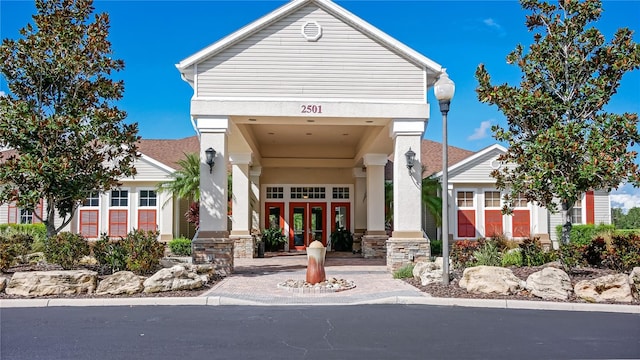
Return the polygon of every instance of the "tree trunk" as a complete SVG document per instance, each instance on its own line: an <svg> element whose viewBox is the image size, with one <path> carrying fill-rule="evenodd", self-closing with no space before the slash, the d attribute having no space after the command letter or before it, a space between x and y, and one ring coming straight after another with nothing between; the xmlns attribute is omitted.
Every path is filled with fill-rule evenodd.
<svg viewBox="0 0 640 360"><path fill-rule="evenodd" d="M562 218L564 222L562 226L561 243L567 245L570 241L570 235L572 226L571 217L570 211L573 206L573 203L569 203L568 201L564 200L562 202Z"/></svg>

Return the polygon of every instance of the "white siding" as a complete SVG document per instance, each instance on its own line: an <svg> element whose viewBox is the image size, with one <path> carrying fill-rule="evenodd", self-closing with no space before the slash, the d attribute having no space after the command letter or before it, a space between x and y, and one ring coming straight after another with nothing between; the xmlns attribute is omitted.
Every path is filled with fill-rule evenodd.
<svg viewBox="0 0 640 360"><path fill-rule="evenodd" d="M611 211L609 193L605 191L594 191L594 221L596 225L601 224L611 224Z"/></svg>
<svg viewBox="0 0 640 360"><path fill-rule="evenodd" d="M135 161L134 166L138 172L133 179L138 180L158 180L169 179L169 172L165 169L144 159L141 158ZM127 178L122 181L130 180L132 178Z"/></svg>
<svg viewBox="0 0 640 360"><path fill-rule="evenodd" d="M197 64L196 97L236 97L345 99L426 102L423 69L409 62L404 58L314 5L309 5L252 35L209 59ZM322 36L317 42L308 41L301 35L301 27L308 21L316 21L322 28Z"/></svg>
<svg viewBox="0 0 640 360"><path fill-rule="evenodd" d="M8 222L8 204L0 204L0 224L7 224Z"/></svg>
<svg viewBox="0 0 640 360"><path fill-rule="evenodd" d="M495 150L475 160L465 164L449 172L449 183L495 183L495 179L489 175L494 169L490 166L491 161L496 159L500 155L500 150Z"/></svg>

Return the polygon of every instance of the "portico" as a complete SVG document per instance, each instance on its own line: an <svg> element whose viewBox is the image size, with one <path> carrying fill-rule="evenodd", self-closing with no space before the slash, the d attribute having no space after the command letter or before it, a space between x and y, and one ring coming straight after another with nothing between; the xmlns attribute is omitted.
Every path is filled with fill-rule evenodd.
<svg viewBox="0 0 640 360"><path fill-rule="evenodd" d="M177 64L183 78L195 89L191 104L191 120L200 137L201 160L207 148L216 150L214 168L201 161L200 229L194 240L194 260L214 262L232 272L234 256L251 256L253 247L252 232L272 226L280 227L289 240L284 251L303 250L311 241L318 240L330 246L329 235L337 228L344 228L361 238L363 257L386 257L390 270L429 255L428 240L423 237L421 226L421 190L420 145L429 115L426 93L441 72L441 67L328 0L295 0ZM386 230L384 207L384 167L392 153L394 157L394 227L390 239ZM411 148L416 154L416 166L408 168L405 155ZM232 195L228 197L227 176L230 167L232 176Z"/></svg>

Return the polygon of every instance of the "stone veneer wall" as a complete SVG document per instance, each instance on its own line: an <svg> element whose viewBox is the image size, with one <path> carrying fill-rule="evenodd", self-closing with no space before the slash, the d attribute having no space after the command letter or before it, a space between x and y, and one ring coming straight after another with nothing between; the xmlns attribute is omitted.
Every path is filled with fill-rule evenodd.
<svg viewBox="0 0 640 360"><path fill-rule="evenodd" d="M234 258L254 258L255 244L253 236L233 236L229 238L234 241Z"/></svg>
<svg viewBox="0 0 640 360"><path fill-rule="evenodd" d="M391 238L386 242L387 248L387 253L386 257L387 268L391 273L406 265L421 261L430 261L430 243L428 239L420 238L413 239Z"/></svg>
<svg viewBox="0 0 640 360"><path fill-rule="evenodd" d="M354 253L356 253L363 254L362 247L362 239L364 234L360 232L355 232L353 235L353 246L352 248Z"/></svg>
<svg viewBox="0 0 640 360"><path fill-rule="evenodd" d="M227 238L199 238L192 240L192 255L193 263L196 264L210 263L214 265L215 270L226 274L230 274L233 272L234 262L234 241Z"/></svg>
<svg viewBox="0 0 640 360"><path fill-rule="evenodd" d="M362 253L364 258L385 258L387 249L386 248L386 243L389 237L385 235L364 235L362 238Z"/></svg>

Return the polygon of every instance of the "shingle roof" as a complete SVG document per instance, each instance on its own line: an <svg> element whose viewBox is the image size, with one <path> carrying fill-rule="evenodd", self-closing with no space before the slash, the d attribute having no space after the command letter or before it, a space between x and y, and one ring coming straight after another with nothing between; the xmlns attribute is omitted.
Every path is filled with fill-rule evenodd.
<svg viewBox="0 0 640 360"><path fill-rule="evenodd" d="M442 170L442 143L424 139L423 138L421 146L421 160L425 170L422 177L427 177ZM475 152L448 145L448 165L449 167L476 153ZM393 162L390 160L385 167L385 180L393 180ZM393 159L392 155L389 159Z"/></svg>
<svg viewBox="0 0 640 360"><path fill-rule="evenodd" d="M193 136L181 139L141 139L138 144L139 148L139 152L174 169L178 169L177 161L185 158L184 153L199 153L200 147L197 136Z"/></svg>

